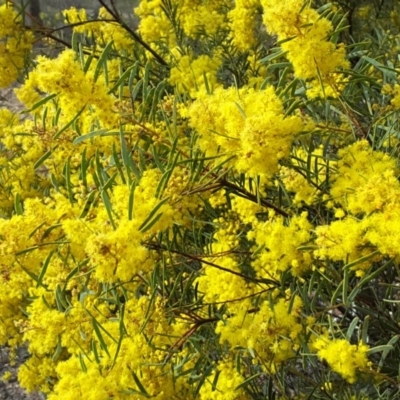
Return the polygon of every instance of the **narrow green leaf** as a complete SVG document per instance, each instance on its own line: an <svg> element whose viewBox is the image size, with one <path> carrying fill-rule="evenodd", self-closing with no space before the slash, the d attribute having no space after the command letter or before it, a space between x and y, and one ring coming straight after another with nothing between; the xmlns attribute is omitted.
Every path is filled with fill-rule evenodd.
<svg viewBox="0 0 400 400"><path fill-rule="evenodd" d="M132 73L133 71L134 73L136 68L137 70L138 62L135 63L135 64L127 68L121 75L113 86L108 92L108 94L110 94L114 92L117 88L123 85L125 81Z"/></svg>
<svg viewBox="0 0 400 400"><path fill-rule="evenodd" d="M282 50L281 47L275 47L277 48L272 48L269 55L265 57L260 60L261 63L267 63L281 57L285 56L287 53Z"/></svg>
<svg viewBox="0 0 400 400"><path fill-rule="evenodd" d="M348 287L350 275L350 270L346 268L343 272L342 291L342 298L343 302L346 306L350 305L348 303Z"/></svg>
<svg viewBox="0 0 400 400"><path fill-rule="evenodd" d="M38 246L33 246L28 248L27 248L19 251L15 253L15 256L18 256L23 255L34 250L38 249L40 247ZM37 280L37 278L34 279Z"/></svg>
<svg viewBox="0 0 400 400"><path fill-rule="evenodd" d="M24 114L29 113L35 110L48 102L57 96L56 94L53 94L49 95L35 103L30 109L22 111L21 113Z"/></svg>
<svg viewBox="0 0 400 400"><path fill-rule="evenodd" d="M92 174L91 174L95 185L97 189L101 189L102 185L98 176L96 172L94 171L93 170ZM92 161L91 166L93 169L93 163Z"/></svg>
<svg viewBox="0 0 400 400"><path fill-rule="evenodd" d="M137 75L137 73L139 65L139 61L136 61L136 62L133 69L132 69L129 77L128 86L129 91L131 94L132 96L133 88L133 83ZM132 100L134 100L133 97Z"/></svg>
<svg viewBox="0 0 400 400"><path fill-rule="evenodd" d="M137 182L133 181L130 186L130 190L128 202L128 219L131 220L133 219L134 203L134 195L136 184L136 183Z"/></svg>
<svg viewBox="0 0 400 400"><path fill-rule="evenodd" d="M141 80L139 80L136 84L132 92L131 93L131 98L133 102L135 101L140 90L143 84L143 81Z"/></svg>
<svg viewBox="0 0 400 400"><path fill-rule="evenodd" d="M57 179L53 173L50 174L50 179L51 183L56 191L56 192L60 193L60 189L58 185Z"/></svg>
<svg viewBox="0 0 400 400"><path fill-rule="evenodd" d="M142 98L143 100L147 98L148 94L149 81L150 69L150 61L147 61L146 65L145 66L143 78L142 94Z"/></svg>
<svg viewBox="0 0 400 400"><path fill-rule="evenodd" d="M94 355L95 360L97 364L100 364L100 360L99 355L97 349L96 341L92 338L91 341L91 348Z"/></svg>
<svg viewBox="0 0 400 400"><path fill-rule="evenodd" d="M29 235L28 238L31 239L36 232L42 227L46 224L46 221L43 222L36 227Z"/></svg>
<svg viewBox="0 0 400 400"><path fill-rule="evenodd" d="M71 279L76 275L80 268L79 267L78 265L77 267L76 267L72 270L71 271L67 276L65 280L65 284L64 289L65 291L65 288L70 279Z"/></svg>
<svg viewBox="0 0 400 400"><path fill-rule="evenodd" d="M110 223L115 231L116 227L113 217L112 212L112 205L109 197L106 191L102 191L101 194L102 199L108 215Z"/></svg>
<svg viewBox="0 0 400 400"><path fill-rule="evenodd" d="M55 140L59 138L61 134L65 132L68 128L74 124L74 123L79 117L82 114L86 107L86 105L84 105L80 111L76 114L74 118L70 121L63 127L53 136L53 140Z"/></svg>
<svg viewBox="0 0 400 400"><path fill-rule="evenodd" d="M214 377L212 384L212 392L214 392L216 390L219 377L221 373L221 371L219 370L217 370Z"/></svg>
<svg viewBox="0 0 400 400"><path fill-rule="evenodd" d="M304 104L303 100L299 99L297 100L292 102L292 104L287 108L285 112L285 116L288 116L294 112L292 111L294 111L304 105Z"/></svg>
<svg viewBox="0 0 400 400"><path fill-rule="evenodd" d="M114 366L118 357L121 347L123 339L125 334L124 317L124 305L121 305L120 309L119 322L119 338L116 351L114 356L113 365Z"/></svg>
<svg viewBox="0 0 400 400"><path fill-rule="evenodd" d="M384 362L388 355L390 351L391 351L394 349L394 345L396 344L399 339L400 335L394 335L385 346L387 346L387 347L382 349L382 355L378 365L378 371L380 371L384 364ZM373 352L368 351L368 355L373 354ZM382 347L383 346L378 346L375 348L374 349Z"/></svg>
<svg viewBox="0 0 400 400"><path fill-rule="evenodd" d="M70 167L70 163L71 157L69 157L65 166L65 173L66 187L68 195L69 200L71 203L72 205L74 202L74 196L72 188L71 174Z"/></svg>
<svg viewBox="0 0 400 400"><path fill-rule="evenodd" d="M19 192L17 193L14 198L14 208L16 215L23 215L23 207Z"/></svg>
<svg viewBox="0 0 400 400"><path fill-rule="evenodd" d="M394 349L392 345L385 344L387 345L381 345L371 348L367 351L368 355L372 355L372 354L380 352L388 352Z"/></svg>
<svg viewBox="0 0 400 400"><path fill-rule="evenodd" d="M154 162L157 168L158 168L163 174L165 169L163 163L162 161L161 163L159 156L158 151L159 153L159 147L155 145L152 145L151 147L151 151L153 156Z"/></svg>
<svg viewBox="0 0 400 400"><path fill-rule="evenodd" d="M79 43L78 44L78 51L77 55L80 62L81 68L83 69L85 65L85 53L83 48L83 44L81 42Z"/></svg>
<svg viewBox="0 0 400 400"><path fill-rule="evenodd" d="M164 172L159 182L158 183L156 190L155 195L156 198L160 198L162 196L163 192L168 184L169 180L172 175L174 168L172 168L174 167L170 168Z"/></svg>
<svg viewBox="0 0 400 400"><path fill-rule="evenodd" d="M33 273L27 269L23 266L22 265L20 266L23 271L33 280L37 283L38 281L38 277Z"/></svg>
<svg viewBox="0 0 400 400"><path fill-rule="evenodd" d="M83 71L86 75L86 73L89 69L91 64L94 59L94 55L92 54L90 54L87 58L84 64L83 69Z"/></svg>
<svg viewBox="0 0 400 400"><path fill-rule="evenodd" d="M211 175L216 174L218 170L222 168L222 166L228 163L233 159L237 157L237 155L232 155L220 163L216 165L212 168L210 169L203 175L198 183L202 183L205 179ZM226 171L225 172L226 174Z"/></svg>
<svg viewBox="0 0 400 400"><path fill-rule="evenodd" d="M54 251L51 251L46 258L44 262L40 273L38 277L37 288L40 286L43 286L42 283L44 277L47 271L49 264L54 253Z"/></svg>
<svg viewBox="0 0 400 400"><path fill-rule="evenodd" d="M52 357L52 361L55 362L59 359L59 357L61 354L62 350L61 339L60 335L58 335L57 346L55 352L54 352Z"/></svg>
<svg viewBox="0 0 400 400"><path fill-rule="evenodd" d="M368 315L364 318L361 335L361 339L363 343L368 343L368 332L369 324L371 317L372 316Z"/></svg>
<svg viewBox="0 0 400 400"><path fill-rule="evenodd" d="M78 42L79 33L78 33L75 31L72 32L71 45L71 49L75 50L73 51L78 54L79 50L78 46L79 40Z"/></svg>
<svg viewBox="0 0 400 400"><path fill-rule="evenodd" d="M347 339L350 343L351 340L355 329L359 323L359 318L357 317L355 317L352 321L346 333L346 341Z"/></svg>
<svg viewBox="0 0 400 400"><path fill-rule="evenodd" d="M168 155L168 163L167 168L171 168L171 167L174 162L176 155L177 151L176 151L178 144L178 137L175 137L172 143L172 145Z"/></svg>
<svg viewBox="0 0 400 400"><path fill-rule="evenodd" d="M105 171L101 161L100 156L99 150L96 150L95 156L94 161L95 159L95 165L97 173L97 176L100 183L100 187L102 188L105 183L109 178L109 177Z"/></svg>
<svg viewBox="0 0 400 400"><path fill-rule="evenodd" d="M53 126L57 126L59 121L59 117L60 117L62 109L58 108L53 118Z"/></svg>
<svg viewBox="0 0 400 400"><path fill-rule="evenodd" d="M251 382L256 379L260 376L264 375L264 373L262 372L255 374L245 380L235 388L235 390L239 390L241 388L246 386Z"/></svg>
<svg viewBox="0 0 400 400"><path fill-rule="evenodd" d="M270 64L267 68L272 71L277 69L279 70L283 70L284 72L284 68L287 69L292 66L291 63L287 62L280 62L282 63L278 63ZM280 87L279 84L278 87Z"/></svg>
<svg viewBox="0 0 400 400"><path fill-rule="evenodd" d="M102 188L103 191L106 191L111 188L112 184L113 184L115 179L118 175L118 172L115 172L104 184Z"/></svg>
<svg viewBox="0 0 400 400"><path fill-rule="evenodd" d="M243 109L238 102L235 102L235 104L240 113L244 120L247 118L245 113Z"/></svg>
<svg viewBox="0 0 400 400"><path fill-rule="evenodd" d="M79 359L82 371L86 373L87 373L87 368L84 361L82 354L83 353L79 353Z"/></svg>
<svg viewBox="0 0 400 400"><path fill-rule="evenodd" d="M99 194L98 192L94 190L95 191L90 192L88 198L87 198L83 209L79 217L81 219L85 218L88 213L90 209L90 208L94 202L96 195L98 198Z"/></svg>
<svg viewBox="0 0 400 400"><path fill-rule="evenodd" d="M44 232L41 238L41 242L42 241L47 238L52 231L57 228L61 226L61 224L57 224L53 225L47 228Z"/></svg>
<svg viewBox="0 0 400 400"><path fill-rule="evenodd" d="M80 177L83 183L83 186L85 187L89 186L87 184L87 170L89 166L90 162L86 159L86 154L87 148L85 147L82 153L81 160L81 166Z"/></svg>
<svg viewBox="0 0 400 400"><path fill-rule="evenodd" d="M99 324L93 316L92 319L92 325L98 340L99 340L100 346L106 353L108 356L109 358L110 356L107 344L106 344L99 328Z"/></svg>
<svg viewBox="0 0 400 400"><path fill-rule="evenodd" d="M117 169L120 175L122 183L125 184L127 183L125 177L119 158L118 154L117 153L115 143L113 143L112 150L112 157L111 162Z"/></svg>
<svg viewBox="0 0 400 400"><path fill-rule="evenodd" d="M66 300L64 291L61 289L59 285L57 285L55 291L56 303L57 307L60 312L65 312L65 311L69 306Z"/></svg>
<svg viewBox="0 0 400 400"><path fill-rule="evenodd" d="M397 78L397 73L396 69L390 68L386 66L374 59L365 55L361 57L363 58L362 59L366 61L370 64L375 67L382 72L385 76L391 80L395 81Z"/></svg>
<svg viewBox="0 0 400 400"><path fill-rule="evenodd" d="M100 75L102 68L106 68L107 59L110 52L115 41L111 40L105 47L102 52L102 53L99 58L95 69L94 76L94 81L95 83Z"/></svg>
<svg viewBox="0 0 400 400"><path fill-rule="evenodd" d="M144 232L148 230L152 226L153 226L156 221L161 217L162 213L158 214L155 218L154 216L157 212L169 199L169 197L167 197L160 201L153 209L149 214L143 223L140 225L139 230L140 232Z"/></svg>
<svg viewBox="0 0 400 400"><path fill-rule="evenodd" d="M130 371L132 372L133 379L134 379L137 386L141 394L149 398L150 397L149 395L142 384L138 377L134 371Z"/></svg>
<svg viewBox="0 0 400 400"><path fill-rule="evenodd" d="M157 110L157 106L159 103L161 99L161 96L166 87L166 83L163 79L157 86L154 93L151 110L149 116L150 114L150 118L154 118Z"/></svg>
<svg viewBox="0 0 400 400"><path fill-rule="evenodd" d="M351 263L346 264L343 268L344 269L348 269L352 268L357 265L369 260L370 259L374 257L375 255L379 254L379 250L376 250L369 254L351 262Z"/></svg>
<svg viewBox="0 0 400 400"><path fill-rule="evenodd" d="M43 112L42 115L42 121L43 131L46 131L46 124L47 120L48 108L46 107Z"/></svg>
<svg viewBox="0 0 400 400"><path fill-rule="evenodd" d="M83 135L78 137L73 140L73 144L76 145L87 140L97 137L113 136L118 135L118 132L111 132L107 129L101 129L99 130L90 132L90 133Z"/></svg>
<svg viewBox="0 0 400 400"><path fill-rule="evenodd" d="M34 165L34 168L35 170L39 168L51 155L53 151L57 149L58 145L57 144L54 148L46 152L43 156L39 158Z"/></svg>
<svg viewBox="0 0 400 400"><path fill-rule="evenodd" d="M121 125L120 133L121 153L123 164L125 168L129 182L131 182L130 171L130 167L131 161L128 150L126 141L125 139L123 130Z"/></svg>

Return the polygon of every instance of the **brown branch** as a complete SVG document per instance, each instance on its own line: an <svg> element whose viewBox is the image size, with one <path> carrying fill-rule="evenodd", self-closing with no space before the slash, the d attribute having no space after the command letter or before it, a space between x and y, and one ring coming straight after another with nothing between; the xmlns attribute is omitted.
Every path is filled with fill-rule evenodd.
<svg viewBox="0 0 400 400"><path fill-rule="evenodd" d="M321 125L317 124L316 127L322 129L322 130L335 131L340 132L347 133L351 134L352 132L351 130L347 130L335 127Z"/></svg>
<svg viewBox="0 0 400 400"><path fill-rule="evenodd" d="M210 185L205 184L201 186L186 190L181 193L182 196L190 195L202 192L207 191L218 188L222 188L221 183L217 182L217 183Z"/></svg>
<svg viewBox="0 0 400 400"><path fill-rule="evenodd" d="M246 198L256 203L258 203L257 196L253 194L245 189L238 186L229 181L224 178L220 178L220 182L223 186L231 189L242 195L242 197ZM273 209L276 213L282 216L287 217L289 216L289 214L272 203L264 199L260 199L260 205L264 206L265 207Z"/></svg>
<svg viewBox="0 0 400 400"><path fill-rule="evenodd" d="M176 250L169 249L157 243L144 242L144 245L155 250L162 250L185 257L191 260L197 261L222 271L238 276L242 278L256 283L265 284L271 284L276 286L280 284L276 281L268 279L262 279L254 278L250 276L237 272L214 263L203 259L202 256L193 255Z"/></svg>
<svg viewBox="0 0 400 400"><path fill-rule="evenodd" d="M171 359L175 351L180 350L190 337L196 332L198 328L207 323L210 323L215 322L219 320L218 318L209 318L207 319L203 319L199 320L176 341L169 349L169 353L166 358L165 357L164 364L165 364Z"/></svg>
<svg viewBox="0 0 400 400"><path fill-rule="evenodd" d="M200 306L202 307L206 307L205 306L221 304L232 303L244 300L250 298L255 297L271 290L272 289L268 288L252 294L244 296L239 298L222 301L209 303L204 303ZM195 309L199 309L201 307L199 307Z"/></svg>
<svg viewBox="0 0 400 400"><path fill-rule="evenodd" d="M54 28L50 28L42 25L39 30L38 28L37 30L38 32L42 32L46 34L49 32L52 33L62 30L75 27L84 25L92 23L103 22L109 22L113 23L117 22L115 20L107 19L94 19L92 20L82 21L61 26L62 27Z"/></svg>
<svg viewBox="0 0 400 400"><path fill-rule="evenodd" d="M203 258L216 258L221 257L232 254L239 254L250 255L253 253L249 251L247 251L228 250L226 251L220 252L212 254L198 255L198 257Z"/></svg>
<svg viewBox="0 0 400 400"><path fill-rule="evenodd" d="M134 40L138 43L153 55L156 60L161 64L168 67L168 63L148 44L132 29L126 24L114 10L114 9L107 5L104 0L99 0L100 3L108 12L121 26L123 28L132 36Z"/></svg>
<svg viewBox="0 0 400 400"><path fill-rule="evenodd" d="M181 193L188 195L199 192L220 187L228 187L236 192L241 194L245 198L253 202L258 203L257 196L253 194L245 189L238 186L229 181L225 178L221 178L212 172L212 176L216 177L216 181L213 185L208 187L208 189L206 185ZM261 206L273 209L276 213L285 217L289 217L289 214L272 203L264 199L260 199L260 204ZM147 127L135 119L133 118L129 118L130 122L134 123L140 127L144 130L150 133L159 137L158 133ZM183 151L178 148L179 153L188 160L191 157ZM169 144L167 140L163 139L161 143ZM205 167L206 174L211 170ZM322 191L322 189L318 187L318 189Z"/></svg>
<svg viewBox="0 0 400 400"><path fill-rule="evenodd" d="M330 193L315 182L310 179L310 181L308 178L306 174L299 168L293 165L287 164L291 168L307 180L308 183L315 188L323 193L328 194Z"/></svg>

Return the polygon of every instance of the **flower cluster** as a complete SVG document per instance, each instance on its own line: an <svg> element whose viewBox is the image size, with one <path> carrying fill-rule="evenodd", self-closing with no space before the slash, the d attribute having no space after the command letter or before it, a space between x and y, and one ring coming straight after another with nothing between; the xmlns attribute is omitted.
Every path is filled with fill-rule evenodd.
<svg viewBox="0 0 400 400"><path fill-rule="evenodd" d="M268 179L278 170L278 161L288 156L291 144L296 134L307 128L306 124L299 115L285 116L283 105L272 86L263 90L259 91L247 88L237 90L233 88L227 89L216 89L212 95L201 97L190 107L189 114L191 126L200 134L199 147L211 156L222 155L229 165L233 165L238 172L245 172L251 176L259 175Z"/></svg>
<svg viewBox="0 0 400 400"><path fill-rule="evenodd" d="M278 35L279 40L283 40L282 49L287 52L287 57L293 65L296 77L310 81L310 87L307 92L311 99L319 96L336 97L341 93L343 76L335 72L341 68L347 68L349 64L345 57L345 49L342 45L338 46L327 39L333 28L329 20L321 16L313 9L304 4L303 0L286 0L278 3L272 0L262 0L261 3L264 9L263 20L269 32Z"/></svg>
<svg viewBox="0 0 400 400"><path fill-rule="evenodd" d="M10 4L3 5L0 5L0 70L2 71L0 77L0 89L8 86L17 79L25 64L27 56L32 50L34 36L30 31L23 29L21 16L14 10Z"/></svg>
<svg viewBox="0 0 400 400"><path fill-rule="evenodd" d="M0 61L7 73L0 77L0 87L21 76L23 83L15 92L26 108L22 116L0 109L0 344L16 348L24 343L32 356L19 368L19 381L28 391L39 390L50 400L83 398L104 399L244 399L309 397L353 398L365 386L359 397L377 398L377 390L397 396L398 347L398 263L400 259L399 100L396 65L386 65L366 55L351 72L344 45L336 43L339 11L326 4L319 11L302 1L141 0L134 11L139 20L136 31L113 7L103 6L94 22L84 10L64 10L63 15L74 31L71 45L54 55L37 55L28 71L23 71L33 38L8 0L0 9ZM40 31L62 45L68 40L57 31ZM354 43L348 57L365 54Z"/></svg>
<svg viewBox="0 0 400 400"><path fill-rule="evenodd" d="M367 369L368 365L368 360L367 356L368 346L362 343L355 345L350 344L346 339L338 339L330 340L327 338L322 336L313 342L313 346L317 349L318 356L329 364L334 371L342 375L345 379L351 383L356 382L356 374L361 371Z"/></svg>

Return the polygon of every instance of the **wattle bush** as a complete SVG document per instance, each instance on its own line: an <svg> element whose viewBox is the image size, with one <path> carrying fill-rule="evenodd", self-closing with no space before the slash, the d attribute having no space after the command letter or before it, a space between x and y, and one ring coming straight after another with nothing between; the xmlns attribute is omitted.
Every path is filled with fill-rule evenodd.
<svg viewBox="0 0 400 400"><path fill-rule="evenodd" d="M0 344L16 348L26 343L31 357L19 369L19 381L28 390L46 392L48 400L105 399L395 399L399 394L400 211L399 152L400 126L399 44L400 6L395 2L345 2L331 3L296 0L142 0L132 12L138 17L138 27L128 22L112 1L99 0L102 6L97 17L88 17L84 9L64 10L65 26L51 29L45 15L29 27L25 26L27 8L7 1L0 6L0 87L20 81L16 94L26 109L21 115L0 108Z"/></svg>

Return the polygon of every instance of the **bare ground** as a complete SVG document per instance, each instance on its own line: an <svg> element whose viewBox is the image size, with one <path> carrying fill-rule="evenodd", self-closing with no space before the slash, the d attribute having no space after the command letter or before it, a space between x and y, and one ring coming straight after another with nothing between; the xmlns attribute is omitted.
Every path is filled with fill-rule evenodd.
<svg viewBox="0 0 400 400"><path fill-rule="evenodd" d="M16 361L13 366L9 361L9 352L7 348L0 348L0 378L7 372L11 372L11 378L6 381L0 380L0 400L43 400L44 396L38 393L28 393L20 387L17 378L18 368L29 356L25 349L19 349L18 352Z"/></svg>

